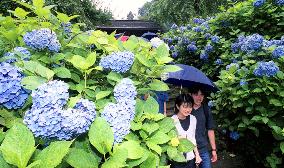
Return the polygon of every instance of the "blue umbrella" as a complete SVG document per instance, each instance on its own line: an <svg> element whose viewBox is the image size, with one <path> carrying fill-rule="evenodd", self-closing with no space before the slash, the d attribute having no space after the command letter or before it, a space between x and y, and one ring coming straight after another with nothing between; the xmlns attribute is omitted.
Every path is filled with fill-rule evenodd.
<svg viewBox="0 0 284 168"><path fill-rule="evenodd" d="M175 65L179 66L182 70L175 72L171 72L167 75L167 79L164 81L167 83L185 87L188 87L199 86L209 91L213 91L214 92L218 91L218 89L216 85L201 71L198 69L192 66L181 64L177 64Z"/></svg>
<svg viewBox="0 0 284 168"><path fill-rule="evenodd" d="M148 33L144 33L141 37L145 38L149 40L150 40L155 37L159 37L158 36L156 33L150 32L146 32Z"/></svg>

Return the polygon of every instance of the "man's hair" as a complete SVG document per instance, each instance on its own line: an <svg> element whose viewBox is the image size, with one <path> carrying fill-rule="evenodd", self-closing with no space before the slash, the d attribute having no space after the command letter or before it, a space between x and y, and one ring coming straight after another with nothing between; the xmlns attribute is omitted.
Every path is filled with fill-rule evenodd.
<svg viewBox="0 0 284 168"><path fill-rule="evenodd" d="M176 115L179 111L176 106L180 107L182 104L186 104L190 106L193 106L194 102L193 98L189 95L187 94L179 94L181 95L177 96L175 100L174 112Z"/></svg>
<svg viewBox="0 0 284 168"><path fill-rule="evenodd" d="M207 94L206 93L205 89L203 87L199 86L193 86L189 88L189 93L193 94L197 94L200 90L203 95Z"/></svg>

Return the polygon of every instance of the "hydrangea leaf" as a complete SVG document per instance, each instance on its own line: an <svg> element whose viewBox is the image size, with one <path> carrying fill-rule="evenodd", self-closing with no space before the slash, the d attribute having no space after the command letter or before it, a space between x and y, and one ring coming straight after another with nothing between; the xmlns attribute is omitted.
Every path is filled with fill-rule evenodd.
<svg viewBox="0 0 284 168"><path fill-rule="evenodd" d="M150 141L157 144L163 144L169 141L170 141L170 137L166 134L163 132L159 130L153 135L153 136L149 138L149 142Z"/></svg>
<svg viewBox="0 0 284 168"><path fill-rule="evenodd" d="M157 166L157 159L153 153L149 152L148 158L140 165L140 168L153 168Z"/></svg>
<svg viewBox="0 0 284 168"><path fill-rule="evenodd" d="M151 113L155 114L158 113L159 109L159 105L155 99L153 97L149 96L147 99L145 104L144 105L144 112L147 113Z"/></svg>
<svg viewBox="0 0 284 168"><path fill-rule="evenodd" d="M128 156L127 149L123 148L118 148L108 160L102 164L102 168L121 168L126 166L126 161Z"/></svg>
<svg viewBox="0 0 284 168"><path fill-rule="evenodd" d="M9 165L4 159L1 153L0 154L0 167L3 168L11 168L11 166L9 166Z"/></svg>
<svg viewBox="0 0 284 168"><path fill-rule="evenodd" d="M147 67L149 67L149 68L153 66L153 62L152 64L151 61L146 58L145 55L141 54L136 54L136 58L138 59L140 63Z"/></svg>
<svg viewBox="0 0 284 168"><path fill-rule="evenodd" d="M149 156L150 152L147 152L149 151L144 149L143 156L142 157L138 159L132 160L127 161L127 163L129 167L134 167L140 165L141 165L141 163L145 161Z"/></svg>
<svg viewBox="0 0 284 168"><path fill-rule="evenodd" d="M280 144L280 148L282 152L283 155L284 153L284 142L281 142Z"/></svg>
<svg viewBox="0 0 284 168"><path fill-rule="evenodd" d="M16 17L23 18L25 18L27 14L31 13L30 12L26 12L24 9L17 7L13 13Z"/></svg>
<svg viewBox="0 0 284 168"><path fill-rule="evenodd" d="M44 149L36 156L35 160L41 160L41 163L38 167L42 168L46 168L55 167L59 165L62 161L62 160L68 152L71 145L73 141L55 141L57 142L52 142L48 147Z"/></svg>
<svg viewBox="0 0 284 168"><path fill-rule="evenodd" d="M37 8L42 8L44 5L44 0L33 0L33 5Z"/></svg>
<svg viewBox="0 0 284 168"><path fill-rule="evenodd" d="M163 71L163 73L172 72L174 72L182 70L179 66L173 65L166 65L162 68L164 68Z"/></svg>
<svg viewBox="0 0 284 168"><path fill-rule="evenodd" d="M122 143L121 143L119 147L127 149L128 153L128 158L131 159L137 159L142 157L144 152L144 150L140 145L138 141L130 140Z"/></svg>
<svg viewBox="0 0 284 168"><path fill-rule="evenodd" d="M179 143L180 142L178 146L178 150L181 152L189 152L193 150L195 146L193 143L188 140L184 138L183 139L179 139Z"/></svg>
<svg viewBox="0 0 284 168"><path fill-rule="evenodd" d="M56 76L60 77L61 78L71 78L71 74L70 70L64 67L59 67L52 70L55 72Z"/></svg>
<svg viewBox="0 0 284 168"><path fill-rule="evenodd" d="M17 166L21 168L26 167L32 155L36 148L35 145L35 141L33 135L29 130L27 127L22 124L18 123L16 123L7 133L3 142L1 145L0 149L2 153L5 160L9 163L13 165Z"/></svg>
<svg viewBox="0 0 284 168"><path fill-rule="evenodd" d="M35 89L42 84L48 81L44 78L37 76L26 76L28 77L24 77L21 82L24 88L31 90L34 90Z"/></svg>
<svg viewBox="0 0 284 168"><path fill-rule="evenodd" d="M159 130L165 133L167 133L175 127L173 119L169 117L165 117L164 119L158 122L158 123L160 127L160 128Z"/></svg>
<svg viewBox="0 0 284 168"><path fill-rule="evenodd" d="M149 135L153 133L154 132L159 129L159 125L156 123L145 123L144 125L143 123L142 129L147 132L149 133Z"/></svg>
<svg viewBox="0 0 284 168"><path fill-rule="evenodd" d="M159 80L155 80L157 79L153 80L153 82L149 84L149 85L151 89L151 90L160 91L165 91L169 90L169 88L167 84Z"/></svg>
<svg viewBox="0 0 284 168"><path fill-rule="evenodd" d="M67 60L71 63L72 63L73 66L80 70L87 70L91 65L91 64L87 62L85 58L79 55L75 55L71 58Z"/></svg>
<svg viewBox="0 0 284 168"><path fill-rule="evenodd" d="M112 72L112 71L107 75L107 79L110 80L118 82L123 78L122 75L118 74L120 73Z"/></svg>
<svg viewBox="0 0 284 168"><path fill-rule="evenodd" d="M25 62L24 63L24 68L34 74L36 74L49 80L50 79L54 76L54 72L48 68L47 68L39 63L35 61L27 61Z"/></svg>
<svg viewBox="0 0 284 168"><path fill-rule="evenodd" d="M146 145L152 150L156 152L160 155L161 155L162 149L160 146L155 143L150 141L146 141Z"/></svg>
<svg viewBox="0 0 284 168"><path fill-rule="evenodd" d="M99 117L95 119L95 120L91 126L88 134L90 142L100 153L105 154L108 152L110 152L114 141L114 137L113 132L111 128L105 119Z"/></svg>
<svg viewBox="0 0 284 168"><path fill-rule="evenodd" d="M178 152L177 148L172 146L169 146L167 149L167 154L171 160L172 159L175 158L177 156Z"/></svg>
<svg viewBox="0 0 284 168"><path fill-rule="evenodd" d="M277 106L282 106L283 104L277 99L271 99L270 98L269 103L274 105Z"/></svg>
<svg viewBox="0 0 284 168"><path fill-rule="evenodd" d="M82 97L80 94L74 97L70 97L68 102L68 106L69 108L73 108L76 104L81 98Z"/></svg>
<svg viewBox="0 0 284 168"><path fill-rule="evenodd" d="M98 162L94 154L90 153L87 152L82 149L80 149L72 148L66 158L67 163L71 165L72 167L81 168L97 168L98 166Z"/></svg>
<svg viewBox="0 0 284 168"><path fill-rule="evenodd" d="M106 97L111 94L111 91L101 91L97 93L96 96L96 100L102 99L102 98Z"/></svg>

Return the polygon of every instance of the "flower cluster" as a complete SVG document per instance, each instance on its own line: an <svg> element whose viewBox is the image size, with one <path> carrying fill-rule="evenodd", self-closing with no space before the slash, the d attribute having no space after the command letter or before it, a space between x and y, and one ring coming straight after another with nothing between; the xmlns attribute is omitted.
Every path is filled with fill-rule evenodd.
<svg viewBox="0 0 284 168"><path fill-rule="evenodd" d="M51 30L47 28L43 28L38 30L33 30L32 32L28 32L24 35L23 39L26 45L36 50L42 50L47 49L53 52L59 52L61 46L57 38L56 33Z"/></svg>
<svg viewBox="0 0 284 168"><path fill-rule="evenodd" d="M203 51L200 53L200 59L203 60L208 60L209 56L207 52Z"/></svg>
<svg viewBox="0 0 284 168"><path fill-rule="evenodd" d="M248 83L245 79L241 79L239 84L241 85L239 86L243 86L248 84Z"/></svg>
<svg viewBox="0 0 284 168"><path fill-rule="evenodd" d="M21 84L21 79L22 81L23 76L21 73L20 69L17 68L7 63L0 63L0 106L4 106L8 109L18 109L22 107L25 103L28 97L29 93L29 91L23 88Z"/></svg>
<svg viewBox="0 0 284 168"><path fill-rule="evenodd" d="M110 125L114 133L114 143L116 144L122 142L123 138L130 132L130 122L134 119L135 115L135 107L136 101L133 99L135 98L137 94L136 89L131 80L127 78L124 78L119 84L115 86L114 91L114 96L117 102L117 104L111 103L105 106L103 111L101 115Z"/></svg>
<svg viewBox="0 0 284 168"><path fill-rule="evenodd" d="M187 50L190 52L194 52L197 51L197 48L195 44L192 43L187 46Z"/></svg>
<svg viewBox="0 0 284 168"><path fill-rule="evenodd" d="M8 63L13 63L19 60L29 61L28 60L30 59L31 55L27 48L21 47L15 47L12 52L8 52L4 54L4 58L5 56L6 58L5 62ZM21 59L16 59L19 57ZM16 56L19 55L18 57Z"/></svg>
<svg viewBox="0 0 284 168"><path fill-rule="evenodd" d="M272 53L272 58L279 58L283 56L284 56L284 46L280 46L276 47Z"/></svg>
<svg viewBox="0 0 284 168"><path fill-rule="evenodd" d="M279 6L280 6L284 5L284 0L275 0L275 3Z"/></svg>
<svg viewBox="0 0 284 168"><path fill-rule="evenodd" d="M224 62L220 59L218 59L214 62L218 65L224 64L222 63Z"/></svg>
<svg viewBox="0 0 284 168"><path fill-rule="evenodd" d="M265 0L256 0L253 2L253 6L257 8L261 7L261 5L262 7L265 2Z"/></svg>
<svg viewBox="0 0 284 168"><path fill-rule="evenodd" d="M236 67L238 70L239 66L237 63L232 63L226 66L226 70L228 70L232 67Z"/></svg>
<svg viewBox="0 0 284 168"><path fill-rule="evenodd" d="M131 52L127 51L125 52L119 52L113 53L107 56L102 58L100 61L99 65L103 67L105 69L110 69L113 71L121 73L124 73L130 69L134 61L134 54Z"/></svg>
<svg viewBox="0 0 284 168"><path fill-rule="evenodd" d="M152 47L157 48L161 45L164 44L165 44L168 50L169 50L169 48L167 44L165 43L164 42L164 41L157 37L155 37L151 39L150 42L152 46ZM169 39L168 42L170 42Z"/></svg>
<svg viewBox="0 0 284 168"><path fill-rule="evenodd" d="M258 50L263 46L263 42L264 40L263 36L262 36L258 34L254 34L246 37L244 36L239 36L236 42L232 44L231 48L234 53L236 53L239 49L244 52L247 53L251 53Z"/></svg>
<svg viewBox="0 0 284 168"><path fill-rule="evenodd" d="M69 140L78 136L88 130L91 124L94 120L96 116L95 104L86 99L81 99L75 104L74 108L70 108L66 109L64 107L66 104L69 96L68 93L68 85L61 81L51 81L46 84L42 85L32 93L33 103L32 108L26 112L23 123L24 122L33 133L36 137L40 137L46 139L50 139Z"/></svg>
<svg viewBox="0 0 284 168"><path fill-rule="evenodd" d="M279 70L279 67L272 61L268 61L270 62L259 62L257 66L254 70L254 74L259 77L265 76L270 77L276 75L276 74Z"/></svg>
<svg viewBox="0 0 284 168"><path fill-rule="evenodd" d="M69 22L65 23L61 23L61 28L62 26L64 32L68 37L72 32L71 27L72 29L72 24Z"/></svg>
<svg viewBox="0 0 284 168"><path fill-rule="evenodd" d="M232 131L232 133L231 131L229 135L231 139L236 141L237 140L238 140L240 136L238 132L234 131Z"/></svg>
<svg viewBox="0 0 284 168"><path fill-rule="evenodd" d="M193 18L193 23L197 24L201 24L200 25L205 22L205 19L199 18Z"/></svg>

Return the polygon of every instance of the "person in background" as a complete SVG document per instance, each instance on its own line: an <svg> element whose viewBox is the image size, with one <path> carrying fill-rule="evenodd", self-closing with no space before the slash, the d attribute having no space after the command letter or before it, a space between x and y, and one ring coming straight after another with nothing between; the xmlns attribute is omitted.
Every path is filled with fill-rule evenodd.
<svg viewBox="0 0 284 168"><path fill-rule="evenodd" d="M211 112L207 104L204 103L204 90L200 87L195 87L197 86L190 88L190 94L192 97L194 101L193 109L192 111L192 115L196 117L197 121L196 134L197 147L201 158L202 158L202 162L199 166L199 168L210 168L212 167L211 162L216 162L217 160L217 152L215 140L215 135L214 131L215 125L213 117ZM211 155L208 149L208 137L210 142L211 150ZM210 160L210 155L212 156Z"/></svg>
<svg viewBox="0 0 284 168"><path fill-rule="evenodd" d="M175 111L174 109L175 114L172 117L174 121L176 129L177 129L179 138L185 138L192 142L195 146L196 146L196 142L195 136L196 130L197 121L195 117L191 114L193 107L194 102L192 97L190 95L186 94L181 94L176 98L175 103ZM196 147L195 147L193 151L186 153L184 153L185 159L186 157L187 162L172 162L171 167L172 168L195 168L198 164L202 163L202 160Z"/></svg>

